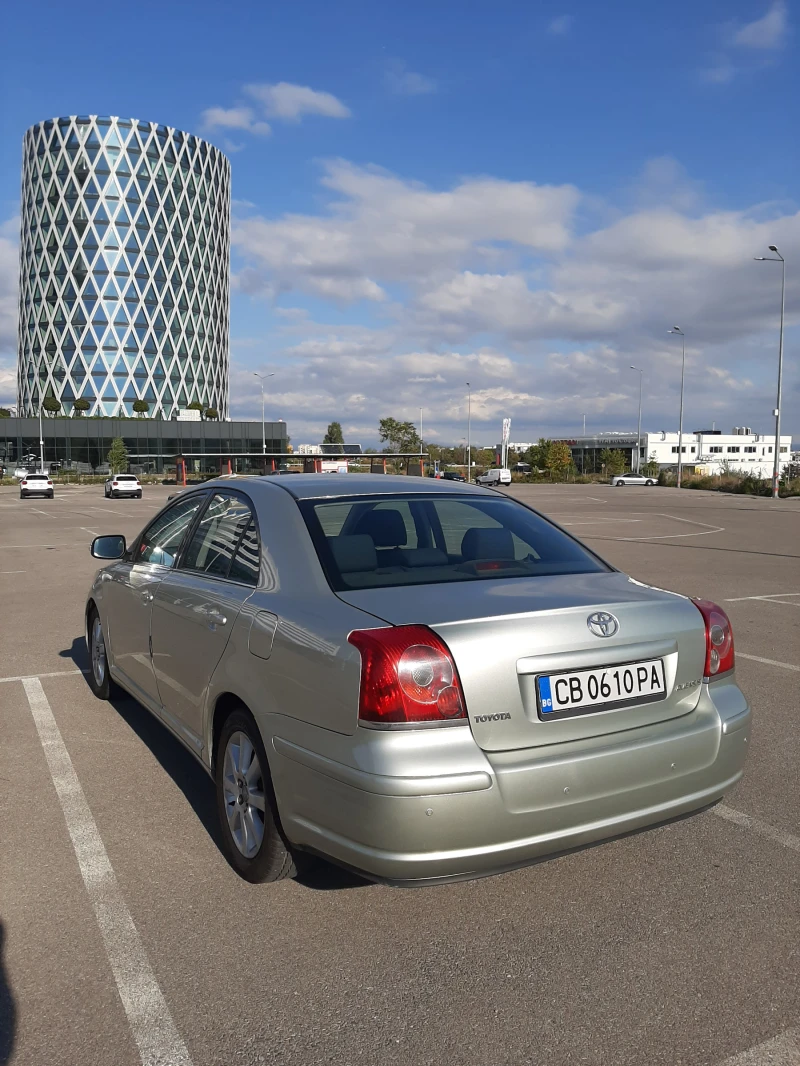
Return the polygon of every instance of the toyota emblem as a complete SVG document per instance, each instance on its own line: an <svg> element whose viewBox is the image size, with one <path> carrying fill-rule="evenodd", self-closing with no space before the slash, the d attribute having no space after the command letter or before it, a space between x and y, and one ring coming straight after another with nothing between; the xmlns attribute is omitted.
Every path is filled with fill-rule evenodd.
<svg viewBox="0 0 800 1066"><path fill-rule="evenodd" d="M618 620L610 613L601 611L591 614L587 619L587 624L590 631L595 635L599 637L610 637L617 633L619 626Z"/></svg>

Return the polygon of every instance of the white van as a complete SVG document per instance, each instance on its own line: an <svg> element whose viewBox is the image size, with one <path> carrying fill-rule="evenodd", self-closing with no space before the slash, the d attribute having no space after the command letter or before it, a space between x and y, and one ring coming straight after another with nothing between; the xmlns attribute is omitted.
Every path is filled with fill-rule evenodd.
<svg viewBox="0 0 800 1066"><path fill-rule="evenodd" d="M492 468L476 478L476 483L480 485L489 486L510 485L512 480L511 475L511 471L507 468Z"/></svg>

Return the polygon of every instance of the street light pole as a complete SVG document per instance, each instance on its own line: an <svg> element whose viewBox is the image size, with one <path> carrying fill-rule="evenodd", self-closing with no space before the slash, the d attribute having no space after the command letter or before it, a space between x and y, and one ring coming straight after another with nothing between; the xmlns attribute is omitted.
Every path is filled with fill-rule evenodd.
<svg viewBox="0 0 800 1066"><path fill-rule="evenodd" d="M259 378L261 387L262 413L262 454L266 454L265 421L265 411L264 388L264 379L273 377L275 373L266 374L264 375L253 372L255 377Z"/></svg>
<svg viewBox="0 0 800 1066"><path fill-rule="evenodd" d="M40 472L44 473L43 441L42 412L42 401L41 394L40 392L39 401L39 408L38 412L39 420L39 434L40 456Z"/></svg>
<svg viewBox="0 0 800 1066"><path fill-rule="evenodd" d="M677 487L680 488L682 480L682 440L684 397L685 361L685 336L681 328L676 326L667 331L681 336L682 342L682 358L680 400L679 426Z"/></svg>
<svg viewBox="0 0 800 1066"><path fill-rule="evenodd" d="M468 390L468 424L467 447L467 479L468 483L471 482L471 386L469 382L466 382Z"/></svg>
<svg viewBox="0 0 800 1066"><path fill-rule="evenodd" d="M641 430L642 412L642 386L643 374L642 370L632 365L629 368L636 371L640 374L639 395L638 420L637 439L636 466L636 474L640 473Z"/></svg>
<svg viewBox="0 0 800 1066"><path fill-rule="evenodd" d="M775 257L754 257L759 261L779 261L782 265L781 309L780 318L778 374L776 407L774 411L775 421L775 444L773 474L772 497L778 500L779 496L780 462L780 432L782 389L782 378L784 335L785 292L785 260L776 246L769 246L769 250L775 253Z"/></svg>

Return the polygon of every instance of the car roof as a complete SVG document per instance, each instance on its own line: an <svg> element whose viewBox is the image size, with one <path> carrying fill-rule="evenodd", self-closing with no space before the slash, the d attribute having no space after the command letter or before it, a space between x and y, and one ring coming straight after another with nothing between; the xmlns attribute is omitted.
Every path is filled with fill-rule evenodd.
<svg viewBox="0 0 800 1066"><path fill-rule="evenodd" d="M370 474L315 474L309 473L279 480L272 475L214 479L212 487L216 489L223 485L252 491L284 491L299 500L304 499L357 496L414 494L437 495L461 495L468 493L484 496L497 496L493 491L465 483L460 483L457 491L440 479L431 479L417 476Z"/></svg>

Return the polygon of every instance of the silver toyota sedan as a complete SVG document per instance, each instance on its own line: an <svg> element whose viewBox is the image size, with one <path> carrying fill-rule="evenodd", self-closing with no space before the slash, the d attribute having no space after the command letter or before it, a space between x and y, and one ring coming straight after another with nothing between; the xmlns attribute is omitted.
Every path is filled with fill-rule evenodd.
<svg viewBox="0 0 800 1066"><path fill-rule="evenodd" d="M429 883L490 874L698 811L718 801L742 776L751 722L750 707L735 681L733 635L726 613L715 604L650 587L621 573L541 514L494 491L440 480L388 476L311 474L290 478L219 479L174 498L130 545L118 535L95 538L92 555L110 562L94 578L85 611L91 686L98 698L110 699L118 685L156 715L200 761L214 779L226 858L241 876L256 883L290 876L301 853L317 853L377 880L398 884Z"/></svg>

